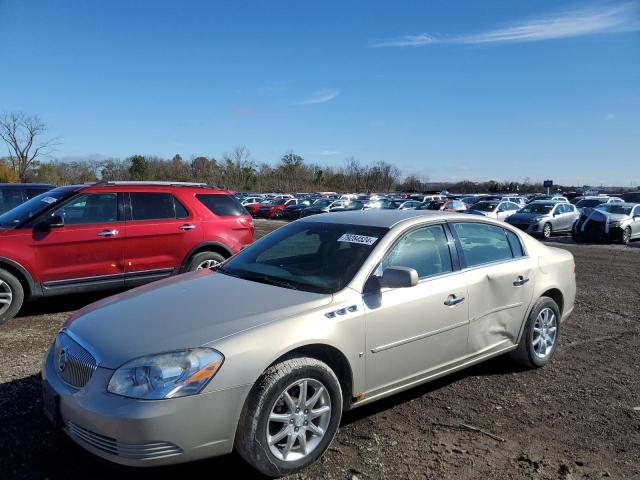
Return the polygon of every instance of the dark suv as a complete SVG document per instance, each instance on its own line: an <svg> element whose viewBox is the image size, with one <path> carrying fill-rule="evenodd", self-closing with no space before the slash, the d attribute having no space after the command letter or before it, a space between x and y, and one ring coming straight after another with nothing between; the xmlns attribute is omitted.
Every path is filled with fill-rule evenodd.
<svg viewBox="0 0 640 480"><path fill-rule="evenodd" d="M22 184L0 183L0 215L10 210L32 198L38 195L54 188L54 185L44 184Z"/></svg>
<svg viewBox="0 0 640 480"><path fill-rule="evenodd" d="M254 226L251 218L237 200L228 192L199 184L148 182L116 182L59 187L39 195L0 216L0 323L16 315L25 299L71 293L135 286L174 274L210 267L222 261L253 241Z"/></svg>

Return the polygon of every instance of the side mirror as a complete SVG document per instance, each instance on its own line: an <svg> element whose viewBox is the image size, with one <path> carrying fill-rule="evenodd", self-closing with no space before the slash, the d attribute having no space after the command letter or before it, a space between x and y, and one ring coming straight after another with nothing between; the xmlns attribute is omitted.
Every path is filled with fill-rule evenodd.
<svg viewBox="0 0 640 480"><path fill-rule="evenodd" d="M64 227L65 223L63 217L59 215L55 215L48 218L39 224L40 228L47 229Z"/></svg>
<svg viewBox="0 0 640 480"><path fill-rule="evenodd" d="M416 286L418 283L418 275L415 269L404 267L389 267L384 270L381 278L380 279L380 286L390 288L406 288Z"/></svg>

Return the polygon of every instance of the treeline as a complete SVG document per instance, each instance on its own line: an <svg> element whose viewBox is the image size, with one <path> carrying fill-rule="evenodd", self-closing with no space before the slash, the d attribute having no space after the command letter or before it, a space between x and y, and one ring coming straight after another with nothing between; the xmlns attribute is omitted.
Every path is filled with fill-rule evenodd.
<svg viewBox="0 0 640 480"><path fill-rule="evenodd" d="M413 175L403 177L401 172L395 165L382 161L367 165L352 157L347 159L342 167L320 165L305 162L303 157L293 152L285 153L276 165L256 161L245 146L239 146L219 159L199 156L186 160L179 155L166 159L154 156L135 155L125 159L89 160L62 162L33 162L25 175L27 181L61 185L91 182L103 179L109 181L144 180L201 182L237 191L294 192L332 191L341 192L385 192L398 191L423 192L446 189L452 192L518 192L525 193L543 190L541 183L532 183L526 179L522 182L478 182L466 181L455 183L438 184ZM19 177L9 164L0 160L0 182L17 182Z"/></svg>

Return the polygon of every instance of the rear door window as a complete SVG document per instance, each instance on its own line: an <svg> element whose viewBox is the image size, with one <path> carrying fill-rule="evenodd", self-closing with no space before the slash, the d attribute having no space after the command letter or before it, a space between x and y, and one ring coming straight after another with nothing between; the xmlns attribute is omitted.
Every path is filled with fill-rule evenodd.
<svg viewBox="0 0 640 480"><path fill-rule="evenodd" d="M147 220L155 220L185 218L189 216L188 212L184 206L170 193L150 192L130 192L131 217L133 221Z"/></svg>
<svg viewBox="0 0 640 480"><path fill-rule="evenodd" d="M248 215L248 213L242 205L233 196L222 194L197 194L196 198L203 204L213 213L218 216L241 216Z"/></svg>
<svg viewBox="0 0 640 480"><path fill-rule="evenodd" d="M502 261L509 260L513 258L512 250L503 228L497 226L481 223L461 222L459 223L453 223L454 230L458 236L466 263L467 267L472 267L485 264Z"/></svg>
<svg viewBox="0 0 640 480"><path fill-rule="evenodd" d="M10 210L19 205L23 203L22 194L21 190L14 188L9 188L5 189L0 189L0 212L4 212Z"/></svg>

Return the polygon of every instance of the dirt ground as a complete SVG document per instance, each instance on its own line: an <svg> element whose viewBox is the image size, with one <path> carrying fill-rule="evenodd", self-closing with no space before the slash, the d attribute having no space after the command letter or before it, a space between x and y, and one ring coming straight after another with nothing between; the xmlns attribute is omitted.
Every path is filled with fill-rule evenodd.
<svg viewBox="0 0 640 480"><path fill-rule="evenodd" d="M345 414L339 433L323 459L296 478L360 478L506 479L517 478L552 479L640 478L640 242L629 246L573 245L569 238L557 238L550 244L569 250L576 256L578 291L576 311L563 330L554 361L541 370L519 371L505 357L498 358L454 375ZM0 327L0 478L74 479L79 478L154 478L159 475L227 477L232 470L234 476L250 477L254 474L234 455L192 464L160 469L132 470L114 467L84 452L62 433L52 429L41 414L39 371L43 357L57 330L72 311L102 297L82 295L38 302L28 306L23 314ZM257 221L259 235L274 228L279 222Z"/></svg>

